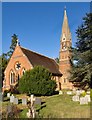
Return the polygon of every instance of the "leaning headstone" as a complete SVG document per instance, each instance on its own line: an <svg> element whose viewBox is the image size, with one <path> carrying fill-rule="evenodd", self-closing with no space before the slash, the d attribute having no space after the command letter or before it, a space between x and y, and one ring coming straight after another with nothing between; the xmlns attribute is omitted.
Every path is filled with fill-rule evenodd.
<svg viewBox="0 0 92 120"><path fill-rule="evenodd" d="M60 89L59 94L59 95L63 94L63 93Z"/></svg>
<svg viewBox="0 0 92 120"><path fill-rule="evenodd" d="M88 102L92 102L91 101L90 95L86 95L85 98L87 98Z"/></svg>
<svg viewBox="0 0 92 120"><path fill-rule="evenodd" d="M14 104L18 104L18 98L14 98Z"/></svg>
<svg viewBox="0 0 92 120"><path fill-rule="evenodd" d="M14 98L13 93L11 97L10 95L10 103L13 103L14 102Z"/></svg>
<svg viewBox="0 0 92 120"><path fill-rule="evenodd" d="M27 99L26 98L22 98L22 105L27 105Z"/></svg>
<svg viewBox="0 0 92 120"><path fill-rule="evenodd" d="M10 93L7 93L7 97L10 98Z"/></svg>
<svg viewBox="0 0 92 120"><path fill-rule="evenodd" d="M85 97L80 97L80 105L84 104L88 104L88 99Z"/></svg>
<svg viewBox="0 0 92 120"><path fill-rule="evenodd" d="M41 99L40 98L36 98L34 104L42 105L41 104Z"/></svg>
<svg viewBox="0 0 92 120"><path fill-rule="evenodd" d="M79 101L79 96L76 95L72 97L72 100L75 101Z"/></svg>

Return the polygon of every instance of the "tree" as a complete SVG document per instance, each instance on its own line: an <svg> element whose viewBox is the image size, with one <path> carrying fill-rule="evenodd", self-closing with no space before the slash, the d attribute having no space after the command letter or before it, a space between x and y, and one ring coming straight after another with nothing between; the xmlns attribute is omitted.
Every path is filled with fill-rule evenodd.
<svg viewBox="0 0 92 120"><path fill-rule="evenodd" d="M83 22L81 26L79 27L78 28L76 32L77 36L76 48L71 49L73 50L72 62L72 66L71 75L70 81L73 82L74 86L75 86L86 89L88 88L92 88L92 13L88 13L90 14L85 14L87 15L83 18Z"/></svg>
<svg viewBox="0 0 92 120"><path fill-rule="evenodd" d="M30 94L41 95L49 95L53 94L54 90L55 92L56 86L56 82L53 80L51 80L52 75L51 74L48 70L48 69L45 68L41 66L35 66L32 70L26 71L24 75L23 75L21 79L20 77L19 84L19 89L20 93L25 93L29 94L32 93Z"/></svg>
<svg viewBox="0 0 92 120"><path fill-rule="evenodd" d="M11 57L13 52L15 49L17 42L18 36L15 34L13 34L11 42L11 44L9 52L7 52L7 56L10 58Z"/></svg>
<svg viewBox="0 0 92 120"><path fill-rule="evenodd" d="M0 89L2 87L4 78L4 72L8 62L7 57L7 55L3 53L0 57L0 86L1 84Z"/></svg>
<svg viewBox="0 0 92 120"><path fill-rule="evenodd" d="M4 72L8 62L7 55L3 53L0 57L0 65L2 72L2 80L4 80Z"/></svg>

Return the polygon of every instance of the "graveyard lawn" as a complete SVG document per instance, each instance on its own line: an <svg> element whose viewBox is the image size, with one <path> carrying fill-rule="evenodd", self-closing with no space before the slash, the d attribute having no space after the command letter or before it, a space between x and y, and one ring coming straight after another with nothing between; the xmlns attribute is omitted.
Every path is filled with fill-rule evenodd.
<svg viewBox="0 0 92 120"><path fill-rule="evenodd" d="M78 102L73 102L72 100L72 96L71 96L64 94L62 95L56 95L48 97L44 97L42 98L44 103L42 108L39 112L39 115L44 118L90 118L90 104L86 105L80 105L80 103ZM45 106L47 107L44 107Z"/></svg>
<svg viewBox="0 0 92 120"><path fill-rule="evenodd" d="M90 116L90 104L86 105L80 105L80 103L78 102L73 102L72 100L72 96L70 95L64 94L62 95L56 95L50 96L40 97L42 101L42 105L37 108L39 115L37 115L41 118L89 118ZM26 112L29 112L26 110L28 110L27 106L22 106L22 105L20 102L17 106L18 108L22 110L22 111L19 116L20 116L20 118L26 117ZM6 106L9 102L10 101L6 99L2 104L3 108L3 111L5 111ZM23 96L27 97L29 97L21 94L20 95L16 95L17 99L18 97L19 99L25 97Z"/></svg>

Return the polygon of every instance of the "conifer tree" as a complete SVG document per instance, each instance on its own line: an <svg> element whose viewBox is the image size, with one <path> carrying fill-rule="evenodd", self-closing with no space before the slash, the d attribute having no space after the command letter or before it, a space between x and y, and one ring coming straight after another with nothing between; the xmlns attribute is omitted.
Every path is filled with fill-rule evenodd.
<svg viewBox="0 0 92 120"><path fill-rule="evenodd" d="M76 48L73 48L72 64L71 76L70 81L73 82L74 86L75 86L86 89L88 88L92 88L92 13L88 13L90 14L85 14L87 15L83 18L83 22L81 26L79 26L76 32L77 36Z"/></svg>
<svg viewBox="0 0 92 120"><path fill-rule="evenodd" d="M12 54L15 49L17 42L18 36L15 34L13 34L11 42L10 50L11 51L7 52L7 56L10 58Z"/></svg>

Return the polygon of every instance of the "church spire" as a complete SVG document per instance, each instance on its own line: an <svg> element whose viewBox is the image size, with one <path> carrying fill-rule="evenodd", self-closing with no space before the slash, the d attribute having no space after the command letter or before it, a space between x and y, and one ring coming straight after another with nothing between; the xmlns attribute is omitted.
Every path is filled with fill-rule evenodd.
<svg viewBox="0 0 92 120"><path fill-rule="evenodd" d="M66 10L66 6L64 9L64 16L62 28L62 36L63 34L69 38L66 39L69 39L70 33L71 35L68 23L68 19Z"/></svg>

